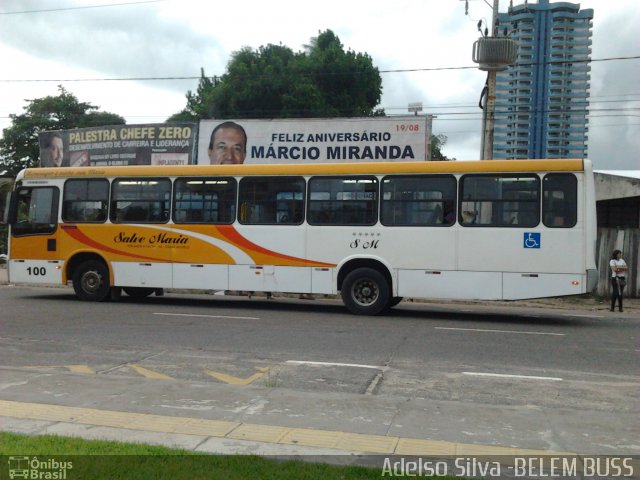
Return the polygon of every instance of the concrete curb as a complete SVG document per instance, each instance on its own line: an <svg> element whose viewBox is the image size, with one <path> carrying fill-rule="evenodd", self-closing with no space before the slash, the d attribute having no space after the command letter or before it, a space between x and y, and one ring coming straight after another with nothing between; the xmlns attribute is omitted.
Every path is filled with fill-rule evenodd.
<svg viewBox="0 0 640 480"><path fill-rule="evenodd" d="M575 455L574 453L469 444L392 436L372 435L357 433L306 428L293 428L249 423L185 417L177 417L55 405L0 400L0 430L34 434L51 434L86 438L151 443L197 451L221 453L244 453L310 455L354 455L373 454L419 456L506 456Z"/></svg>

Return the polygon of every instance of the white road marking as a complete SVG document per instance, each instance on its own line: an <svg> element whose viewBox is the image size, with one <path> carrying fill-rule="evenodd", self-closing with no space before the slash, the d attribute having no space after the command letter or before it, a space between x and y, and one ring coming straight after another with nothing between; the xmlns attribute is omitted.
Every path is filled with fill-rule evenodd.
<svg viewBox="0 0 640 480"><path fill-rule="evenodd" d="M433 327L436 329L443 330L466 331L484 332L497 333L525 334L530 335L541 335L560 336L564 336L567 334L561 333L542 332L520 331L500 330L486 329L460 328L452 327Z"/></svg>
<svg viewBox="0 0 640 480"><path fill-rule="evenodd" d="M522 375L500 374L494 373L472 372L462 372L463 375L490 377L522 379L531 380L560 381L563 381L563 379L558 377L553 377L531 376Z"/></svg>
<svg viewBox="0 0 640 480"><path fill-rule="evenodd" d="M197 314L175 313L162 313L156 312L158 313L153 313L154 315L171 316L197 317L209 318L230 319L256 320L260 320L260 317L250 317L234 316L212 315Z"/></svg>
<svg viewBox="0 0 640 480"><path fill-rule="evenodd" d="M372 369L385 370L387 367L369 365L359 364L341 363L327 362L305 361L301 361L289 360L284 363L290 364L303 365L328 366L341 366L346 367L367 368Z"/></svg>
<svg viewBox="0 0 640 480"><path fill-rule="evenodd" d="M601 315L587 314L564 314L561 316L570 317L575 317L594 318L603 318L605 317Z"/></svg>

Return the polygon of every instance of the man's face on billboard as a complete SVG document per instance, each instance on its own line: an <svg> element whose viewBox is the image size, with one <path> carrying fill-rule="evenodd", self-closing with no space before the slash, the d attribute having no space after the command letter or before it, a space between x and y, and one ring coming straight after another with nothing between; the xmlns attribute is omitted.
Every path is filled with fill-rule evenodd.
<svg viewBox="0 0 640 480"><path fill-rule="evenodd" d="M44 150L44 166L49 167L57 167L61 166L63 158L63 142L61 138L57 137L53 137L50 142L49 146Z"/></svg>
<svg viewBox="0 0 640 480"><path fill-rule="evenodd" d="M238 129L232 128L221 128L216 132L212 142L212 147L209 151L210 164L240 164L244 162L246 154L246 147L244 135Z"/></svg>

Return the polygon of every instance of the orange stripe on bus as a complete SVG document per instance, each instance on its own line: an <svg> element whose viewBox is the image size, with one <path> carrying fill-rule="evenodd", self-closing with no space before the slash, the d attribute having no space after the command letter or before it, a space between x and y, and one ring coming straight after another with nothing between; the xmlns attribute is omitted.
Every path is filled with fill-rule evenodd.
<svg viewBox="0 0 640 480"><path fill-rule="evenodd" d="M219 232L226 238L234 244L244 250L248 250L265 255L274 257L280 259L292 261L301 263L305 265L324 266L335 267L335 264L310 260L291 256L269 250L254 243L244 237L231 225L221 225L216 227ZM259 264L264 262L255 262Z"/></svg>
<svg viewBox="0 0 640 480"><path fill-rule="evenodd" d="M79 242L90 247L106 252L113 253L124 256L140 259L151 260L165 262L165 260L133 254L112 248L95 241L88 237L79 229L63 229L64 232Z"/></svg>

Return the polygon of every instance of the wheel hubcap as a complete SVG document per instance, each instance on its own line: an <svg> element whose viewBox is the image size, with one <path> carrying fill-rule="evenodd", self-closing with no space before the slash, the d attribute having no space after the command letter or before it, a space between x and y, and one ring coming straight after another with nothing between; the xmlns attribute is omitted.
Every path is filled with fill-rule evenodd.
<svg viewBox="0 0 640 480"><path fill-rule="evenodd" d="M376 283L368 279L364 279L359 281L355 283L352 289L352 296L355 302L360 305L365 306L373 304L377 300L379 293L378 287Z"/></svg>
<svg viewBox="0 0 640 480"><path fill-rule="evenodd" d="M85 292L93 294L96 293L99 289L102 283L102 277L98 272L94 271L90 271L83 274L81 281L82 287Z"/></svg>

